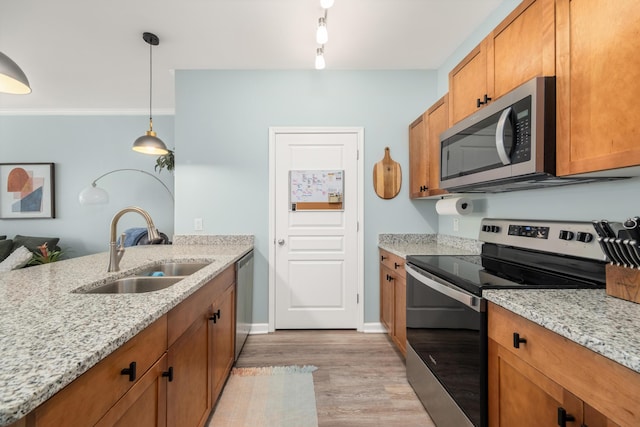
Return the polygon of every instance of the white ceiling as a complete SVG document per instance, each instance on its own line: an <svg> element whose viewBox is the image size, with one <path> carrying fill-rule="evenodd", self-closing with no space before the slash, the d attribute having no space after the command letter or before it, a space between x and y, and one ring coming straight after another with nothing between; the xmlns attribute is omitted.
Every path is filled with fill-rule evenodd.
<svg viewBox="0 0 640 427"><path fill-rule="evenodd" d="M149 82L149 46L141 39L144 31L154 32L160 39L160 45L153 48L153 113L171 112L174 106L173 71L185 69L252 69L313 70L316 49L315 30L318 19L324 13L316 0L0 0L0 50L17 62L29 78L33 92L26 96L0 94L0 112L79 112L84 111L143 112L148 110ZM503 0L336 0L328 15L329 42L325 46L326 70L396 69L436 69Z"/></svg>

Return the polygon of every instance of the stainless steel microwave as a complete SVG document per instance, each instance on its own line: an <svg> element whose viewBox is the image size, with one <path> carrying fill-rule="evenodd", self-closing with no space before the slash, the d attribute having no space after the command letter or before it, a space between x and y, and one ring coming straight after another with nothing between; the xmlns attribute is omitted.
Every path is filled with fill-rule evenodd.
<svg viewBox="0 0 640 427"><path fill-rule="evenodd" d="M441 171L440 187L455 192L498 192L568 184L577 180L555 178L556 156L556 138L555 77L539 77L529 81L501 97L474 114L462 120L440 135Z"/></svg>

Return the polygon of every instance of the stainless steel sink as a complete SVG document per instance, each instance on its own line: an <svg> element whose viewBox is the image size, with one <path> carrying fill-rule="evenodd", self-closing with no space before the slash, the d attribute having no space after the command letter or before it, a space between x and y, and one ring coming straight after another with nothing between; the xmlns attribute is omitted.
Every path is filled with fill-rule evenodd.
<svg viewBox="0 0 640 427"><path fill-rule="evenodd" d="M82 293L116 294L117 293L143 293L156 291L167 288L183 279L184 277L175 276L171 277L153 277L135 276L122 278L112 281L93 289L82 291Z"/></svg>
<svg viewBox="0 0 640 427"><path fill-rule="evenodd" d="M209 265L211 263L193 262L169 262L149 267L136 274L136 276L188 276Z"/></svg>

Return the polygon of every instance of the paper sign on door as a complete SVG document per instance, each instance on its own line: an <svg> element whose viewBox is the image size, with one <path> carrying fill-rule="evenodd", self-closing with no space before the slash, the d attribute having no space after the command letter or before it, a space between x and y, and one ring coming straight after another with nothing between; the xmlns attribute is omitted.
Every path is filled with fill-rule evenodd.
<svg viewBox="0 0 640 427"><path fill-rule="evenodd" d="M307 170L303 171L298 170L289 172L290 206L290 211L313 210L343 210L344 178L344 171L340 170Z"/></svg>

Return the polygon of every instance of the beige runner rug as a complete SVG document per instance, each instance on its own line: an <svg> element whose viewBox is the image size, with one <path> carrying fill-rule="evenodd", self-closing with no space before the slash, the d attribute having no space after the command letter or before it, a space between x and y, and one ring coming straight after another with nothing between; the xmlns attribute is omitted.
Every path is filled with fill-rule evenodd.
<svg viewBox="0 0 640 427"><path fill-rule="evenodd" d="M312 372L318 368L311 366L280 366L278 367L244 368L234 368L221 396L208 427L318 427L315 396Z"/></svg>

